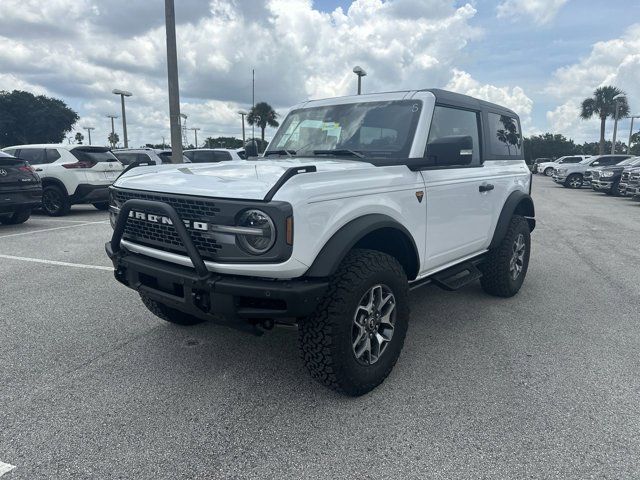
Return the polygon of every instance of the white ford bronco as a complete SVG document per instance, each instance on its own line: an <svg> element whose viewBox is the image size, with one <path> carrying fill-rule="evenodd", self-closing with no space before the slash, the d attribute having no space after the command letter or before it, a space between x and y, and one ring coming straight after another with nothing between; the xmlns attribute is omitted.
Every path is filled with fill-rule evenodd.
<svg viewBox="0 0 640 480"><path fill-rule="evenodd" d="M259 333L278 324L298 325L301 356L314 379L347 395L361 395L381 384L399 358L409 323L409 290L428 283L453 291L477 279L488 294L509 298L520 290L529 266L530 234L535 227L534 206L530 196L531 175L524 161L519 119L512 110L459 94L433 89L307 101L292 108L261 158L208 164L158 165L128 169L110 188L110 210L114 234L106 248L119 282L138 291L145 306L159 318L185 326L208 320Z"/></svg>

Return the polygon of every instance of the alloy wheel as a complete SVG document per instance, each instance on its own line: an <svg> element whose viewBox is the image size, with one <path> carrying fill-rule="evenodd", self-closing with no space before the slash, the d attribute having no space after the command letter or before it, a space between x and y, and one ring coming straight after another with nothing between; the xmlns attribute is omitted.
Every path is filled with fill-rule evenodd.
<svg viewBox="0 0 640 480"><path fill-rule="evenodd" d="M63 201L61 195L55 190L46 190L43 194L42 200L42 204L46 211L50 213L54 213L58 211L62 206Z"/></svg>
<svg viewBox="0 0 640 480"><path fill-rule="evenodd" d="M513 244L512 250L513 252L511 257L509 270L512 279L515 280L518 278L522 271L524 266L524 260L526 248L526 244L524 238L524 236L521 232L517 237Z"/></svg>
<svg viewBox="0 0 640 480"><path fill-rule="evenodd" d="M367 365L375 364L386 350L393 336L396 316L396 300L391 290L387 285L379 284L370 288L362 297L357 307L353 318L352 331L352 350L358 362Z"/></svg>

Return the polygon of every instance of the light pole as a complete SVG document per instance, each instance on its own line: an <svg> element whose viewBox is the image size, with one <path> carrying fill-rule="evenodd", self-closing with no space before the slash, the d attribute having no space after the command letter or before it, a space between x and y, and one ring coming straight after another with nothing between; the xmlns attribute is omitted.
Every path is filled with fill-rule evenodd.
<svg viewBox="0 0 640 480"><path fill-rule="evenodd" d="M617 127L619 116L619 108L620 100L627 97L623 94L619 94L612 98L615 102L615 116L613 136L611 152L612 155L615 154L615 149L617 133Z"/></svg>
<svg viewBox="0 0 640 480"><path fill-rule="evenodd" d="M128 148L128 144L127 127L126 122L125 101L125 97L129 97L132 96L132 93L124 90L115 89L111 91L113 94L120 95L121 99L122 118L123 126L124 148Z"/></svg>
<svg viewBox="0 0 640 480"><path fill-rule="evenodd" d="M88 139L89 145L90 147L92 145L91 136L91 131L96 129L94 128L96 127L92 127L84 126L83 129L87 130L88 135Z"/></svg>
<svg viewBox="0 0 640 480"><path fill-rule="evenodd" d="M242 123L242 139L243 147L244 149L246 139L245 138L245 116L249 113L244 110L239 110L237 113L241 115Z"/></svg>
<svg viewBox="0 0 640 480"><path fill-rule="evenodd" d="M353 69L353 73L354 73L358 76L357 93L359 95L361 95L362 90L361 85L362 77L366 76L367 75L366 71L359 66L355 66Z"/></svg>
<svg viewBox="0 0 640 480"><path fill-rule="evenodd" d="M198 127L193 127L189 129L193 131L194 131L195 139L195 147L197 150L198 146L198 142L197 133L200 128Z"/></svg>
<svg viewBox="0 0 640 480"><path fill-rule="evenodd" d="M114 119L119 117L116 115L110 114L105 117L110 118L111 122L111 134L110 143L113 149L114 147L115 149L115 134Z"/></svg>
<svg viewBox="0 0 640 480"><path fill-rule="evenodd" d="M631 116L627 117L631 119L629 138L627 149L627 154L630 154L631 145L633 133L633 129L634 119L636 118L640 118L640 115L633 115Z"/></svg>
<svg viewBox="0 0 640 480"><path fill-rule="evenodd" d="M171 159L172 163L182 163L183 159L182 148L182 137L180 111L179 88L176 36L174 0L165 0L165 22L166 34L168 87L170 123L172 154Z"/></svg>

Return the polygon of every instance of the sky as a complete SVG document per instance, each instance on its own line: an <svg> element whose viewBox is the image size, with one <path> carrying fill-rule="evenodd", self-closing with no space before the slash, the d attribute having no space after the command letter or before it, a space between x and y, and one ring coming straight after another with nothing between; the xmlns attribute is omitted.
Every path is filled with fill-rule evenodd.
<svg viewBox="0 0 640 480"><path fill-rule="evenodd" d="M241 121L237 111L251 106L251 70L256 70L256 101L268 101L283 117L290 106L310 98L322 98L355 93L356 80L351 68L359 64L369 73L363 80L364 92L440 87L503 104L520 114L525 136L553 131L580 142L598 140L598 121L579 119L580 103L600 85L614 85L626 91L632 112L640 114L640 1L632 0L175 0L182 114L187 114L187 127L199 127L198 138L225 135L241 136ZM0 0L0 91L19 89L64 99L82 118L76 127L93 126L94 144L106 144L111 126L107 114L120 114L119 98L110 92L116 87L134 93L127 101L127 122L131 147L170 139L169 126L163 0ZM619 127L624 140L629 132L629 120L623 120ZM611 137L612 121L606 134Z"/></svg>

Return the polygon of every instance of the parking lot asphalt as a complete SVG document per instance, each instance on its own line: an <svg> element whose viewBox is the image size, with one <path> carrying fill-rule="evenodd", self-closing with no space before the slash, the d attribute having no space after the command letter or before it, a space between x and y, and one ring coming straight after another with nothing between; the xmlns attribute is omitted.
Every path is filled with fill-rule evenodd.
<svg viewBox="0 0 640 480"><path fill-rule="evenodd" d="M184 328L166 324L149 313L134 293L114 282L103 247L111 232L106 213L75 206L70 216L57 219L36 215L22 226L0 226L0 461L16 466L3 479L312 478L640 478L640 249L640 203L583 190L573 191L556 186L549 178L535 176L534 191L538 221L528 277L520 293L512 299L490 298L475 284L453 293L428 286L412 293L412 318L404 350L391 376L374 392L356 399L340 396L311 381L298 357L295 330L276 330L258 338L210 324Z"/></svg>

